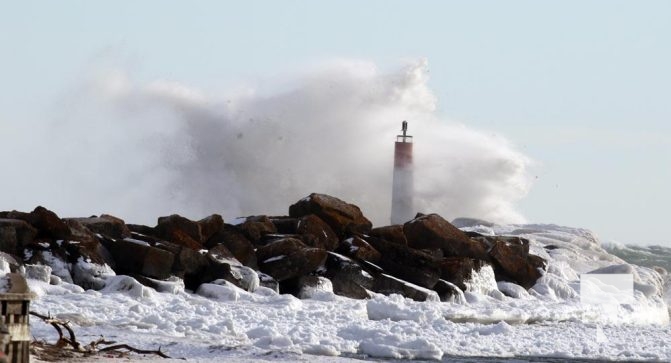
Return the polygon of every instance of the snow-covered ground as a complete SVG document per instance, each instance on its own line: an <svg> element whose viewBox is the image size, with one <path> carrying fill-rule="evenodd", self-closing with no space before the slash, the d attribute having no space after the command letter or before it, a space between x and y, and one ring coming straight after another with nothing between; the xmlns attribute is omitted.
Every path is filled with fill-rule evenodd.
<svg viewBox="0 0 671 363"><path fill-rule="evenodd" d="M484 234L517 235L531 239L531 252L548 259L548 271L529 292L514 284L494 282L492 270L484 269L474 280L462 298L450 303L413 301L397 295L387 296L379 295L369 300L353 300L335 295L327 289L310 293L311 298L300 299L260 287L253 294L225 284L208 284L195 293L186 292L178 281L166 287L166 292L156 292L125 276L107 277L107 286L101 291L87 291L66 282L55 285L29 279L29 285L40 296L32 302L31 310L71 320L81 342L93 341L103 334L108 339L150 349L161 347L169 355L199 361L236 361L264 360L336 362L355 359L395 360L400 359L449 361L482 357L519 357L535 361L551 357L556 360L589 359L671 361L671 332L668 306L664 296L664 286L668 279L663 270L630 265L603 250L595 236L586 230L547 225L510 225L493 227L475 226L464 228ZM615 264L604 272L631 273L634 279L634 300L631 304L587 305L580 302L580 274ZM35 338L55 342L56 334L52 327L32 318L31 331Z"/></svg>

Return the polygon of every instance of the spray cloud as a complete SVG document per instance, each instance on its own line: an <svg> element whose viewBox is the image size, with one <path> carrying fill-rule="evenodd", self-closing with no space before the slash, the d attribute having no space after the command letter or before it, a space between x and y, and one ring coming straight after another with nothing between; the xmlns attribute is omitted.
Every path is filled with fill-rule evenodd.
<svg viewBox="0 0 671 363"><path fill-rule="evenodd" d="M422 212L437 212L449 219L463 215L501 222L520 222L524 219L515 209L514 203L526 194L530 185L527 176L528 159L504 140L438 118L435 113L436 98L427 85L426 61L419 61L392 72L381 72L370 62L339 61L298 76L289 87L214 95L173 82L159 81L139 85L121 71L107 72L82 86L48 127L38 127L14 141L31 145L21 159L8 167L20 178L5 178L0 185L7 192L0 202L8 208L30 208L39 203L67 216L109 212L136 223L152 223L157 216L176 212L196 219L211 213L221 213L226 218L261 213L286 214L288 205L312 192L326 193L357 204L377 226L389 223L394 141L402 119L410 122L415 140L415 207Z"/></svg>

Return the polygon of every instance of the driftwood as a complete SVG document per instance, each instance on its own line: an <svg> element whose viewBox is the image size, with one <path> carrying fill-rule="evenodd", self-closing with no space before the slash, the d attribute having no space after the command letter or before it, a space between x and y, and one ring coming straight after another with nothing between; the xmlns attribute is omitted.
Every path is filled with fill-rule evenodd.
<svg viewBox="0 0 671 363"><path fill-rule="evenodd" d="M87 355L92 355L105 352L108 353L113 352L120 353L124 350L140 354L152 354L164 358L171 358L162 352L160 347L156 350L145 350L136 348L126 344L118 344L113 341L107 341L102 336L98 339L93 341L88 344L84 345L77 341L75 333L70 325L69 321L58 319L47 315L43 315L36 312L31 311L30 314L53 326L58 333L59 337L58 341L53 345L57 348L63 349L66 347L71 347L73 351ZM64 337L64 330L67 331L68 337ZM99 347L102 345L107 345L104 347Z"/></svg>

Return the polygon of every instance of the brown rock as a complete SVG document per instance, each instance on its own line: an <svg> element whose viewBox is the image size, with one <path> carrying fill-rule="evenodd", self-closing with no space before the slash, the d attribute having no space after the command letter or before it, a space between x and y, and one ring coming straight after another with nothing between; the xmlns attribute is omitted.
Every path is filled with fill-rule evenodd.
<svg viewBox="0 0 671 363"><path fill-rule="evenodd" d="M276 279L279 282L304 275L314 271L321 266L326 258L326 251L322 249L306 247L300 240L289 238L285 238L271 243L258 249L257 252L257 258L260 270Z"/></svg>
<svg viewBox="0 0 671 363"><path fill-rule="evenodd" d="M174 254L166 250L151 246L146 242L128 239L107 242L107 247L115 261L118 274L130 274L137 273L150 277L160 279L164 279L170 276L174 263Z"/></svg>
<svg viewBox="0 0 671 363"><path fill-rule="evenodd" d="M441 302L460 302L465 300L464 295L462 290L454 284L447 281L441 279L434 285L433 290L437 293L439 297Z"/></svg>
<svg viewBox="0 0 671 363"><path fill-rule="evenodd" d="M261 247L256 250L257 260L260 263L267 259L279 256L286 255L290 255L302 249L307 247L303 242L298 239L294 238L283 238L285 239L280 239Z"/></svg>
<svg viewBox="0 0 671 363"><path fill-rule="evenodd" d="M440 279L441 272L439 262L430 255L418 250L413 249L407 246L397 244L373 237L369 237L368 242L377 250L381 253L382 257L379 261L379 266L387 273L401 279L423 287L430 288Z"/></svg>
<svg viewBox="0 0 671 363"><path fill-rule="evenodd" d="M381 253L362 238L355 236L356 237L351 237L342 241L336 252L345 256L358 260L365 260L377 264L381 258Z"/></svg>
<svg viewBox="0 0 671 363"><path fill-rule="evenodd" d="M257 263L254 245L240 232L232 226L228 225L224 225L220 230L207 241L206 246L210 248L214 247L220 244L224 245L235 257L239 261L244 265L254 268L257 268Z"/></svg>
<svg viewBox="0 0 671 363"><path fill-rule="evenodd" d="M146 253L140 273L145 276L158 279L166 279L171 276L172 269L175 257L173 253L158 248L150 247Z"/></svg>
<svg viewBox="0 0 671 363"><path fill-rule="evenodd" d="M158 218L158 223L155 229L157 236L165 239L171 242L197 250L202 248L202 236L200 224L178 215L174 214L173 215Z"/></svg>
<svg viewBox="0 0 671 363"><path fill-rule="evenodd" d="M446 257L452 256L477 258L485 260L488 259L487 252L487 246L478 241L472 240L461 231L437 214L430 214L421 216L411 221L407 222L404 226L404 233L407 237L409 246L418 249L441 249Z"/></svg>
<svg viewBox="0 0 671 363"><path fill-rule="evenodd" d="M373 291L387 295L394 294L398 294L416 301L421 301L434 300L437 293L431 290L421 287L386 274L381 274L375 277L373 287Z"/></svg>
<svg viewBox="0 0 671 363"><path fill-rule="evenodd" d="M489 253L495 263L495 267L500 270L499 275L502 273L510 278L515 282L527 289L531 288L535 284L536 280L542 276L545 265L545 261L540 257L533 255L523 254L524 248L518 244L513 243L502 240L497 240Z"/></svg>
<svg viewBox="0 0 671 363"><path fill-rule="evenodd" d="M15 219L0 219L0 251L15 255L19 255L23 248L32 242L37 235L38 231L28 223L26 221Z"/></svg>
<svg viewBox="0 0 671 363"><path fill-rule="evenodd" d="M373 276L369 273L360 265L356 262L346 257L336 253L329 252L325 264L326 272L323 274L332 281L333 286L333 290L335 294L355 299L362 299L371 298L369 290L373 288L374 281Z"/></svg>
<svg viewBox="0 0 671 363"><path fill-rule="evenodd" d="M314 193L290 206L288 214L292 217L299 218L311 214L316 215L329 225L340 238L343 238L350 234L363 234L367 233L371 230L372 224L362 213L359 207L353 204L347 203L337 198L323 194Z"/></svg>
<svg viewBox="0 0 671 363"><path fill-rule="evenodd" d="M200 226L202 237L201 242L206 243L213 235L217 233L222 229L224 225L224 221L221 215L214 214L202 219L198 223Z"/></svg>
<svg viewBox="0 0 671 363"><path fill-rule="evenodd" d="M75 220L83 225L92 232L105 236L109 238L120 239L131 237L131 232L125 224L125 223L122 219L106 214L104 214L99 217L79 218L73 218L65 219L66 223L71 220Z"/></svg>
<svg viewBox="0 0 671 363"><path fill-rule="evenodd" d="M81 257L85 260L98 264L107 264L112 267L116 267L113 259L108 255L108 251L102 246L99 239L90 230L77 220L71 219L64 220L71 232L71 238L61 245L66 250L70 261L74 262Z"/></svg>
<svg viewBox="0 0 671 363"><path fill-rule="evenodd" d="M311 214L303 217L298 221L296 233L300 235L300 239L307 245L312 247L321 248L331 251L335 250L337 248L339 240L337 236L330 227L329 225L316 216Z"/></svg>
<svg viewBox="0 0 671 363"><path fill-rule="evenodd" d="M468 257L449 257L441 260L440 266L441 268L441 279L456 285L462 290L465 291L467 287L465 283L472 278L473 273L478 271L487 264L486 262Z"/></svg>
<svg viewBox="0 0 671 363"><path fill-rule="evenodd" d="M27 221L37 229L38 229L38 236L42 236L57 239L67 239L70 235L70 231L66 224L53 212L41 206L37 206L29 215Z"/></svg>
<svg viewBox="0 0 671 363"><path fill-rule="evenodd" d="M156 234L154 229L155 228L144 225L132 224L126 224L127 228L133 233L141 234L147 236L153 236Z"/></svg>
<svg viewBox="0 0 671 363"><path fill-rule="evenodd" d="M269 217L271 221L276 227L277 233L282 234L297 234L298 225L299 219L286 216L280 217Z"/></svg>
<svg viewBox="0 0 671 363"><path fill-rule="evenodd" d="M401 225L392 225L388 226L380 227L372 229L369 234L374 237L377 237L388 241L394 243L404 245L408 245L408 241L403 231L404 227Z"/></svg>
<svg viewBox="0 0 671 363"><path fill-rule="evenodd" d="M258 244L263 236L267 234L273 234L278 232L275 226L268 217L263 215L261 216L256 216L248 217L245 222L237 226L240 231L254 244Z"/></svg>

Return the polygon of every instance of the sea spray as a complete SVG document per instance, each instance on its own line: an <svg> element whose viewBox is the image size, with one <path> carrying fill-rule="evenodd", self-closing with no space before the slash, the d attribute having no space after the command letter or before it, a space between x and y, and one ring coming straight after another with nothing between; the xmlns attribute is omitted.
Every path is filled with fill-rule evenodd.
<svg viewBox="0 0 671 363"><path fill-rule="evenodd" d="M529 191L528 159L504 139L440 118L436 111L437 100L428 83L428 64L421 60L389 72L381 71L371 62L336 61L294 77L292 81L224 93L211 92L168 80L138 81L119 68L98 73L64 97L54 116L14 139L15 145L3 145L1 149L23 148L22 160L35 167L8 171L21 174L19 178L2 178L0 202L27 210L42 203L65 215L76 215L98 211L121 215L142 223L152 223L155 216L176 212L197 218L217 211L227 218L258 213L286 214L287 203L311 192L324 192L358 203L376 225L389 223L394 137L402 119L411 122L415 139L415 205L418 212L437 212L447 218L473 216L499 222L523 222L514 204ZM22 193L19 205L10 196Z"/></svg>

